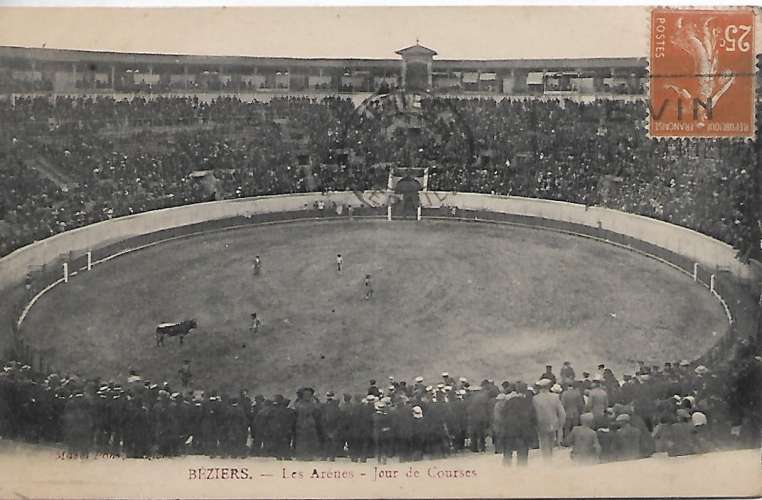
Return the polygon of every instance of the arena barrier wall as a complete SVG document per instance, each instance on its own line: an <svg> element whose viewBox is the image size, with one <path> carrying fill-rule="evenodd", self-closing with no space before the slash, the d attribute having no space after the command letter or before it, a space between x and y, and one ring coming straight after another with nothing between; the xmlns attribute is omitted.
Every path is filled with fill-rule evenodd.
<svg viewBox="0 0 762 500"><path fill-rule="evenodd" d="M43 267L59 260L65 255L77 255L106 246L115 242L158 231L215 220L236 217L249 217L260 214L308 210L319 202L359 206L385 206L387 194L376 192L348 192L290 194L218 201L174 207L112 219L62 233L21 248L0 259L0 290L21 282L32 267ZM438 192L422 192L420 198L422 208L455 207L459 210L484 211L565 222L609 231L643 241L698 262L705 268L731 272L733 276L744 281L755 280L755 272L751 265L737 261L735 250L727 244L692 230L650 218L609 209L556 201L470 193Z"/></svg>
<svg viewBox="0 0 762 500"><path fill-rule="evenodd" d="M485 211L546 219L571 223L618 233L660 247L698 262L707 268L728 271L743 281L755 279L755 274L750 265L740 262L736 257L736 252L730 245L692 230L654 219L605 208L593 207L558 201L468 193L433 193L421 193L421 203L424 208L456 207L460 210Z"/></svg>

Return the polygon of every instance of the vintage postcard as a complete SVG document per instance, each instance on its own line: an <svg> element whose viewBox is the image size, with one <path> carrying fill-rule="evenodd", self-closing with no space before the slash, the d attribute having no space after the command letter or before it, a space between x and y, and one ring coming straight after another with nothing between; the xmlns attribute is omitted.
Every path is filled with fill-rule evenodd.
<svg viewBox="0 0 762 500"><path fill-rule="evenodd" d="M0 498L420 498L761 497L762 493L762 160L759 133L760 9L756 7L570 6L419 7L0 8Z"/></svg>

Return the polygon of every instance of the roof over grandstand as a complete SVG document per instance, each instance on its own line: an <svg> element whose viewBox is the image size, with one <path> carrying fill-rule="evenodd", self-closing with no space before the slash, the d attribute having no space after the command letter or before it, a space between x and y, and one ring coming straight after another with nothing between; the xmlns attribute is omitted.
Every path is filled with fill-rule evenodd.
<svg viewBox="0 0 762 500"><path fill-rule="evenodd" d="M400 65L400 59L320 58L254 57L246 56L209 56L182 54L159 54L72 50L0 46L0 59L34 60L38 62L81 63L138 64L209 66L256 66L284 68L288 66L317 65L327 68L389 67L394 69ZM646 58L625 58L512 59L435 59L435 67L443 67L456 66L462 69L477 69L487 67L500 67L505 69L518 68L526 69L551 67L556 69L599 68L646 68ZM395 52L402 53L415 46ZM432 49L418 46L435 53ZM410 55L410 51L403 54ZM420 53L420 49L414 49Z"/></svg>
<svg viewBox="0 0 762 500"><path fill-rule="evenodd" d="M27 47L92 50L133 54L141 53L317 59L386 59L394 56L395 51L419 39L438 52L443 59L470 60L597 58L643 57L647 55L648 23L632 21L647 18L647 7L620 7L616 9L554 6L550 7L454 7L286 8L124 9L95 8L45 9L3 8L0 17L0 45Z"/></svg>

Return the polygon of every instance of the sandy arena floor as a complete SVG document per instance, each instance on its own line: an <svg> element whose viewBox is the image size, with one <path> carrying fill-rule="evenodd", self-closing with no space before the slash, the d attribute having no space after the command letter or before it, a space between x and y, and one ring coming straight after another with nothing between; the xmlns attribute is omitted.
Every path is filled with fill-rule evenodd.
<svg viewBox="0 0 762 500"><path fill-rule="evenodd" d="M409 380L420 374L433 382L444 369L456 377L535 380L549 362L557 371L567 358L581 372L605 361L618 374L634 368L639 358L655 364L696 356L706 350L726 325L722 309L709 292L686 276L652 259L603 243L555 232L502 225L449 222L326 221L262 226L210 234L167 243L119 257L52 290L35 305L23 328L29 343L41 348L59 370L123 381L130 367L155 381L178 382L177 371L184 359L192 359L193 385L233 392L244 386L254 393L292 392L301 385L342 392L363 390L370 378ZM196 317L200 325L180 347L173 338L162 348L155 347L154 330L158 323ZM248 332L250 312L257 311L265 321L257 337ZM372 273L375 295L369 302L363 299L363 276ZM263 258L263 273L257 278L250 267L256 253ZM335 254L344 254L344 271L336 273Z"/></svg>

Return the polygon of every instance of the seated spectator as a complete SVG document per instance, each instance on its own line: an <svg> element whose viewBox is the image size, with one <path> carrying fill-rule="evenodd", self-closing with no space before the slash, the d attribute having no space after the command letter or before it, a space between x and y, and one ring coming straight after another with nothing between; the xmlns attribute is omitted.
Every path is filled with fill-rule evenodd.
<svg viewBox="0 0 762 500"><path fill-rule="evenodd" d="M583 413L580 417L581 425L575 425L571 431L565 439L565 445L571 447L570 456L575 463L586 464L590 464L597 463L601 452L601 446L598 439L597 434L592 428L594 421L594 416L590 413Z"/></svg>
<svg viewBox="0 0 762 500"><path fill-rule="evenodd" d="M679 409L677 412L677 422L671 425L670 432L670 439L667 451L669 456L677 456L690 455L696 453L696 442L695 437L696 431L692 422L690 413L684 409Z"/></svg>

